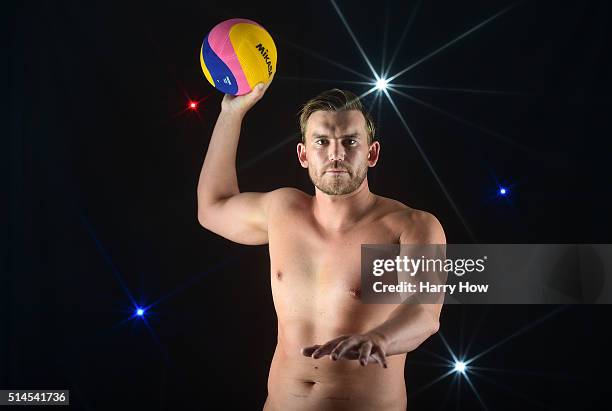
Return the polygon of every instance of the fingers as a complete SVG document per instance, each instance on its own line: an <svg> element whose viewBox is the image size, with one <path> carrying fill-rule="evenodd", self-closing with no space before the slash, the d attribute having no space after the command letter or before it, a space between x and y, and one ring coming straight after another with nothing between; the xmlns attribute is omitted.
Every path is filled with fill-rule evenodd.
<svg viewBox="0 0 612 411"><path fill-rule="evenodd" d="M269 78L266 82L261 82L257 85L261 84L264 86L261 86L261 91L262 95L265 93L270 86L274 78L275 74L275 71Z"/></svg>
<svg viewBox="0 0 612 411"><path fill-rule="evenodd" d="M371 355L376 361L379 364L384 368L387 368L386 356L382 349L378 346L375 346Z"/></svg>
<svg viewBox="0 0 612 411"><path fill-rule="evenodd" d="M365 367L368 363L368 360L375 361L384 368L387 368L386 356L381 348L370 341L360 342L349 338L340 343L332 352L331 355L332 359L346 358L347 359L359 359L360 364ZM355 349L360 344L358 351Z"/></svg>
<svg viewBox="0 0 612 411"><path fill-rule="evenodd" d="M357 360L359 357L359 351L354 347L353 347L345 353L340 357L338 358L342 358L350 360Z"/></svg>
<svg viewBox="0 0 612 411"><path fill-rule="evenodd" d="M372 348L372 343L368 341L363 344L362 345L359 351L359 361L362 366L366 366L368 362Z"/></svg>
<svg viewBox="0 0 612 411"><path fill-rule="evenodd" d="M375 362L384 368L388 367L386 359L386 355L384 349L379 345L369 339L360 338L357 336L342 336L329 341L322 345L315 345L302 348L302 354L317 359L327 355L333 360L337 360L342 358L350 360L358 360L362 366L366 366L370 362Z"/></svg>
<svg viewBox="0 0 612 411"><path fill-rule="evenodd" d="M251 107L262 98L265 90L265 86L264 83L259 82L261 83L256 84L253 88L249 93L245 94L245 98L247 99L249 108Z"/></svg>
<svg viewBox="0 0 612 411"><path fill-rule="evenodd" d="M343 357L351 348L355 348L360 342L359 340L353 337L351 337L344 340L337 344L335 348L331 351L330 355L332 360L336 360Z"/></svg>
<svg viewBox="0 0 612 411"><path fill-rule="evenodd" d="M264 92L266 91L272 82L274 78L275 74L275 71L270 77L266 83L265 82L264 88Z"/></svg>
<svg viewBox="0 0 612 411"><path fill-rule="evenodd" d="M301 353L305 356L309 357L312 356L313 352L320 347L322 346L318 345L312 345L314 346L305 347L301 349Z"/></svg>
<svg viewBox="0 0 612 411"><path fill-rule="evenodd" d="M273 73L270 77L267 82L259 82L246 94L237 96L226 94L225 95L222 101L222 109L237 112L244 115L249 110L261 99L270 85L274 77L275 73Z"/></svg>
<svg viewBox="0 0 612 411"><path fill-rule="evenodd" d="M273 80L275 73L273 73L270 77L267 82L261 82L257 83L253 89L254 98L258 100L263 96L271 84Z"/></svg>
<svg viewBox="0 0 612 411"><path fill-rule="evenodd" d="M342 336L328 342L317 349L312 353L312 357L316 359L326 355L330 354L331 350L341 341L349 337L345 336Z"/></svg>

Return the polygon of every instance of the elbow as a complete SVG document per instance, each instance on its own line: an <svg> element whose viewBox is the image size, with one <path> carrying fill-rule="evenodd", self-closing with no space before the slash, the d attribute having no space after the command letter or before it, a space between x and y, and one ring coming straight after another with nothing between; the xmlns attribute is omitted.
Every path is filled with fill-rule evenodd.
<svg viewBox="0 0 612 411"><path fill-rule="evenodd" d="M440 322L438 321L432 321L429 328L429 334L430 336L436 334L439 330L440 326Z"/></svg>
<svg viewBox="0 0 612 411"><path fill-rule="evenodd" d="M199 225L205 228L210 224L211 220L211 211L214 207L216 199L208 193L198 188L197 197L197 218Z"/></svg>
<svg viewBox="0 0 612 411"><path fill-rule="evenodd" d="M206 208L202 207L199 207L197 213L198 224L204 228L209 229L211 222L211 220L210 213L205 212Z"/></svg>
<svg viewBox="0 0 612 411"><path fill-rule="evenodd" d="M197 218L199 225L205 228L206 228L206 221L203 215L198 211L197 216Z"/></svg>
<svg viewBox="0 0 612 411"><path fill-rule="evenodd" d="M216 205L218 204L213 199L201 196L198 196L197 207L197 218L199 225L207 229L209 229L215 218Z"/></svg>
<svg viewBox="0 0 612 411"><path fill-rule="evenodd" d="M426 333L430 334L426 337L436 334L440 328L440 314L442 306L441 304L435 304L431 305L427 304L428 305L421 305L422 310L422 319Z"/></svg>

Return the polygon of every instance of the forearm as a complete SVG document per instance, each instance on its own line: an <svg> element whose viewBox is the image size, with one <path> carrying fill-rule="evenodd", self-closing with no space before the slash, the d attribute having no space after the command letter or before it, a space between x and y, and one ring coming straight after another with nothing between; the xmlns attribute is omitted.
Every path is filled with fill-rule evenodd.
<svg viewBox="0 0 612 411"><path fill-rule="evenodd" d="M386 356L405 353L415 350L417 347L438 330L440 306L436 305L410 304L400 304L389 316L385 322L369 331L381 338L386 349Z"/></svg>
<svg viewBox="0 0 612 411"><path fill-rule="evenodd" d="M230 197L239 193L236 169L236 155L243 115L238 112L222 110L215 125L200 175L197 191L199 208L226 198Z"/></svg>

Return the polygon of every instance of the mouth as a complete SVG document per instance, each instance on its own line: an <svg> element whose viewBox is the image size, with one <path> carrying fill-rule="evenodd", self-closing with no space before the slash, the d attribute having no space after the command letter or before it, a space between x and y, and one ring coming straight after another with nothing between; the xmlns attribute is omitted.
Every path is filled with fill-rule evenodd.
<svg viewBox="0 0 612 411"><path fill-rule="evenodd" d="M328 170L324 173L335 173L333 174L340 173L348 173L348 171L347 170L337 169L331 169L329 170Z"/></svg>

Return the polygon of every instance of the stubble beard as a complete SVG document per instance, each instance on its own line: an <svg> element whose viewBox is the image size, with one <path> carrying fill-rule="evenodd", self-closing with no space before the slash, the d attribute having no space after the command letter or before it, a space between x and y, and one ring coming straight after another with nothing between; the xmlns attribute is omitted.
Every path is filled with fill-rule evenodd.
<svg viewBox="0 0 612 411"><path fill-rule="evenodd" d="M326 174L325 171L332 167L325 167L322 171L315 170L311 167L308 168L310 179L314 186L324 193L330 195L343 195L352 193L360 186L366 177L368 168L367 163L365 163L357 168L357 170L351 170L344 167L333 167L334 168L340 168L345 170L349 173L333 174Z"/></svg>

